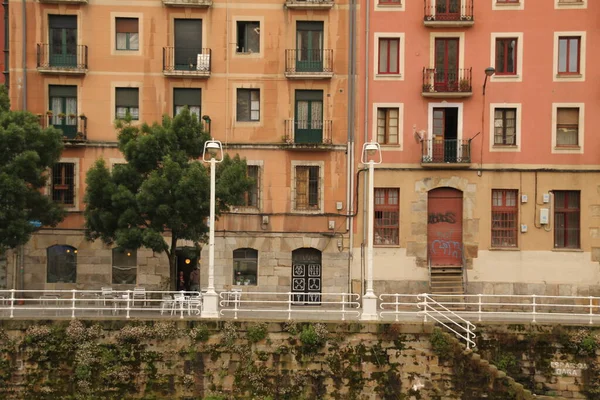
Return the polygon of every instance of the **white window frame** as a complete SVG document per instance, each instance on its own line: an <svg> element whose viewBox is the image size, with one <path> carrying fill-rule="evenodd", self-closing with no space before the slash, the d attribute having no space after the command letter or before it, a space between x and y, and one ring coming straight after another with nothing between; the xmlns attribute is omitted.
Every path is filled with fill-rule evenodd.
<svg viewBox="0 0 600 400"><path fill-rule="evenodd" d="M491 0L492 2L492 10L497 11L507 11L520 10L524 10L525 6L525 0L519 0L518 2L514 3L501 3L497 1L499 0Z"/></svg>
<svg viewBox="0 0 600 400"><path fill-rule="evenodd" d="M554 32L554 41L553 45L554 49L553 56L553 82L585 82L586 62L586 31L561 31L559 32ZM580 47L579 62L580 70L578 75L559 75L558 72L559 46L559 37L575 37L580 36Z"/></svg>
<svg viewBox="0 0 600 400"><path fill-rule="evenodd" d="M385 80L404 81L405 65L405 33L401 32L374 32L374 61L373 72L374 80ZM379 74L379 39L399 39L399 57L398 64L399 74Z"/></svg>
<svg viewBox="0 0 600 400"><path fill-rule="evenodd" d="M490 46L491 50L490 59L490 65L496 69L496 43L497 39L502 39L517 38L517 73L514 75L497 75L495 74L490 77L490 82L522 82L523 78L523 58L524 36L524 32L493 32L491 35L491 41Z"/></svg>
<svg viewBox="0 0 600 400"><path fill-rule="evenodd" d="M585 127L584 123L585 119L585 103L552 103L552 135L551 152L554 154L584 154L584 137ZM578 142L579 146L576 148L569 148L557 147L556 143L557 135L556 125L557 125L557 108L579 108Z"/></svg>
<svg viewBox="0 0 600 400"><path fill-rule="evenodd" d="M372 103L372 122L371 141L377 141L378 108L398 108L398 144L381 144L381 151L403 151L404 115L404 103Z"/></svg>
<svg viewBox="0 0 600 400"><path fill-rule="evenodd" d="M325 185L324 182L324 169L325 165L324 161L310 161L292 160L291 163L292 170L291 193L292 198L291 199L291 212L297 214L319 214L324 212ZM319 210L296 210L296 166L318 166L319 168Z"/></svg>
<svg viewBox="0 0 600 400"><path fill-rule="evenodd" d="M116 56L143 56L144 42L143 27L144 29L143 20L143 13L112 12L111 12L110 16L111 20L111 55ZM139 50L117 50L116 45L116 18L138 18L138 40Z"/></svg>
<svg viewBox="0 0 600 400"><path fill-rule="evenodd" d="M560 0L554 0L554 8L557 9L587 9L588 7L588 0L580 0L576 2L572 3L561 3Z"/></svg>
<svg viewBox="0 0 600 400"><path fill-rule="evenodd" d="M521 148L522 104L520 103L490 103L489 144L489 152L520 152ZM516 109L515 133L516 137L516 143L514 146L502 145L494 145L494 136L495 112L496 108L512 108Z"/></svg>
<svg viewBox="0 0 600 400"><path fill-rule="evenodd" d="M399 4L381 4L380 5L379 0L374 0L375 4L374 5L374 11L397 12L404 12L405 10L405 3L411 0L401 0Z"/></svg>

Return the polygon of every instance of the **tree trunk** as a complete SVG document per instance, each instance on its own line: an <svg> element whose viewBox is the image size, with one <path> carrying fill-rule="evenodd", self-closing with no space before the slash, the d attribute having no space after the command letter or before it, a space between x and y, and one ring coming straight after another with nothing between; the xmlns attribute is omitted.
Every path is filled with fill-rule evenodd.
<svg viewBox="0 0 600 400"><path fill-rule="evenodd" d="M170 290L174 291L177 290L177 241L178 239L174 232L172 232L170 251L168 253L170 269Z"/></svg>

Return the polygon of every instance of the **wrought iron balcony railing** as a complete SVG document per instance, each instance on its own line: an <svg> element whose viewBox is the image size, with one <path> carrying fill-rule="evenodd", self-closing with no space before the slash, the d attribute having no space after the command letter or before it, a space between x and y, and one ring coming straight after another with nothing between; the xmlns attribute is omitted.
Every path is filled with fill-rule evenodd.
<svg viewBox="0 0 600 400"><path fill-rule="evenodd" d="M40 72L51 73L76 74L83 74L87 73L88 65L88 47L85 45L61 45L57 46L46 43L37 44L37 68Z"/></svg>
<svg viewBox="0 0 600 400"><path fill-rule="evenodd" d="M471 164L471 140L445 139L430 139L421 141L422 149L422 164Z"/></svg>
<svg viewBox="0 0 600 400"><path fill-rule="evenodd" d="M470 26L474 24L474 16L473 12L474 4L474 0L424 0L424 24L427 26L436 27L459 26Z"/></svg>
<svg viewBox="0 0 600 400"><path fill-rule="evenodd" d="M294 78L304 78L308 77L313 78L330 78L333 74L333 49L286 49L285 55L285 73L287 77Z"/></svg>
<svg viewBox="0 0 600 400"><path fill-rule="evenodd" d="M40 121L40 125L44 128L52 126L62 131L64 140L67 141L87 141L87 117L83 115L60 114L56 115L47 113L43 115L38 114Z"/></svg>
<svg viewBox="0 0 600 400"><path fill-rule="evenodd" d="M290 9L328 9L332 8L334 4L334 0L285 0L285 6Z"/></svg>
<svg viewBox="0 0 600 400"><path fill-rule="evenodd" d="M163 47L163 72L165 76L182 77L194 77L205 78L210 76L211 72L211 49L207 48L183 47L175 46Z"/></svg>
<svg viewBox="0 0 600 400"><path fill-rule="evenodd" d="M332 145L332 120L299 120L291 119L285 121L285 133L284 140L286 144L293 145L301 145L314 147L316 145Z"/></svg>
<svg viewBox="0 0 600 400"><path fill-rule="evenodd" d="M472 95L472 68L464 69L450 69L424 68L423 72L422 95L433 97L468 97Z"/></svg>

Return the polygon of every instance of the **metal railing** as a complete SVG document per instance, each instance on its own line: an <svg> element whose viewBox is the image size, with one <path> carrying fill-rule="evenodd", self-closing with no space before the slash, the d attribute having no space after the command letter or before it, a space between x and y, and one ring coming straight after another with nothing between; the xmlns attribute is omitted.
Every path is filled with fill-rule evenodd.
<svg viewBox="0 0 600 400"><path fill-rule="evenodd" d="M37 114L42 128L46 128L52 126L62 131L64 140L73 141L87 141L87 117L83 115L63 115L65 116L55 115L57 116L46 114L45 115Z"/></svg>
<svg viewBox="0 0 600 400"><path fill-rule="evenodd" d="M171 75L194 76L206 76L210 75L212 68L211 48L190 48L175 46L163 47L163 73ZM177 55L180 51L182 55Z"/></svg>
<svg viewBox="0 0 600 400"><path fill-rule="evenodd" d="M435 163L448 163L450 164L471 163L471 139L464 140L450 139L444 139L440 140L436 139L430 139L421 141L422 151L422 164Z"/></svg>
<svg viewBox="0 0 600 400"><path fill-rule="evenodd" d="M333 49L286 49L285 54L285 74L302 74L306 75L323 73L325 74L329 74L333 73Z"/></svg>
<svg viewBox="0 0 600 400"><path fill-rule="evenodd" d="M88 47L85 45L77 45L73 47L64 45L57 48L51 46L47 43L42 43L37 45L37 68L42 69L63 70L70 70L75 72L79 71L84 72L88 69Z"/></svg>
<svg viewBox="0 0 600 400"><path fill-rule="evenodd" d="M455 312L449 309L442 304L436 301L429 294L422 294L417 296L419 303L416 305L422 310L421 313L424 318L424 322L428 322L427 319L428 317L439 323L445 328L453 333L465 341L467 348L475 347L477 345L474 341L475 335L473 332L476 328L474 324L461 317Z"/></svg>
<svg viewBox="0 0 600 400"><path fill-rule="evenodd" d="M422 94L433 93L472 93L472 68L457 69L429 68L424 67L423 71Z"/></svg>
<svg viewBox="0 0 600 400"><path fill-rule="evenodd" d="M424 0L424 21L442 21L446 22L455 21L472 21L474 15L473 11L474 5L474 0Z"/></svg>
<svg viewBox="0 0 600 400"><path fill-rule="evenodd" d="M235 320L242 313L246 316L264 316L284 318L288 320L303 315L307 315L312 319L317 319L331 314L340 315L343 322L347 316L359 317L361 313L360 308L360 295L351 293L307 293L289 292L285 293L265 292L249 292L229 291L220 293L220 316L232 315Z"/></svg>
<svg viewBox="0 0 600 400"><path fill-rule="evenodd" d="M289 144L332 144L332 120L314 120L310 121L306 120L299 120L291 119L285 121L285 142Z"/></svg>

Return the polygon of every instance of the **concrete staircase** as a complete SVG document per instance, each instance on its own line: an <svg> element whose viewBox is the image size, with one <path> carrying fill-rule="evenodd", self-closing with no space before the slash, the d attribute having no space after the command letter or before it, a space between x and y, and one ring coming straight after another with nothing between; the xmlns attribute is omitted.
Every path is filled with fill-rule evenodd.
<svg viewBox="0 0 600 400"><path fill-rule="evenodd" d="M465 292L465 287L463 277L463 267L454 265L450 266L430 266L430 294L452 295L439 300L441 302L460 303L464 304L465 300L464 296ZM464 305L458 304L453 304L447 307L453 310L459 310L464 309Z"/></svg>

